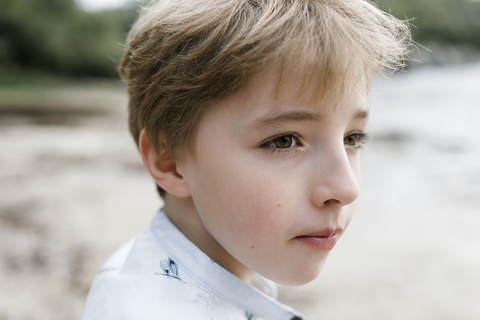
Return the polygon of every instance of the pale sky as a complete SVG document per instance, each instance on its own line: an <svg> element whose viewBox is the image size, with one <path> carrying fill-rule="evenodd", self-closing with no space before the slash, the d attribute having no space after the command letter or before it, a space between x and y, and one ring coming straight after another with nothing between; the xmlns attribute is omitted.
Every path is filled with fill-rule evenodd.
<svg viewBox="0 0 480 320"><path fill-rule="evenodd" d="M129 2L133 2L136 0L76 0L79 5L83 8L88 11L97 11L107 9L111 9L120 7L124 5Z"/></svg>

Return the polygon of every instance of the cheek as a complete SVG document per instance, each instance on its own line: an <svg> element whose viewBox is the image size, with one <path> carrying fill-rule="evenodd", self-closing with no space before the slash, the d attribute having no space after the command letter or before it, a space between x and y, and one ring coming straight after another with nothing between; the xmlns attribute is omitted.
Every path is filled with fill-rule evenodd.
<svg viewBox="0 0 480 320"><path fill-rule="evenodd" d="M212 235L226 239L233 244L246 246L246 243L256 246L275 240L276 235L281 234L290 224L288 220L292 200L290 196L294 194L290 188L294 185L289 182L289 176L263 166L258 160L252 161L246 157L242 158L240 154L230 153L221 157L222 161L218 162L218 158L203 163L197 180L205 183L198 184L203 188L197 188L197 193L194 198L199 213L203 219L205 225Z"/></svg>
<svg viewBox="0 0 480 320"><path fill-rule="evenodd" d="M358 151L351 155L349 155L349 160L352 171L357 179L358 182L360 182L361 171L360 160L360 151L359 153Z"/></svg>
<svg viewBox="0 0 480 320"><path fill-rule="evenodd" d="M351 164L351 169L356 178L359 185L360 185L361 170L360 161L360 156L359 152L357 152L352 155L349 156L350 166ZM352 218L356 208L357 199L352 203L344 207L344 214L343 216L346 224L344 225L348 226Z"/></svg>

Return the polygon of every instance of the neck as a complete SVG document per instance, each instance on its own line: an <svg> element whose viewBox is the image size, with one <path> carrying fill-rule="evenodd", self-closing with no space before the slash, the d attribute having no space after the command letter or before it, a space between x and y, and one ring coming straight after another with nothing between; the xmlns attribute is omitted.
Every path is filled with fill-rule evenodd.
<svg viewBox="0 0 480 320"><path fill-rule="evenodd" d="M169 219L186 238L194 244L211 259L228 271L242 280L250 284L254 275L253 271L241 263L226 251L208 231L204 225L195 207L192 197L182 198L178 198L167 193L164 199L164 209L165 213Z"/></svg>

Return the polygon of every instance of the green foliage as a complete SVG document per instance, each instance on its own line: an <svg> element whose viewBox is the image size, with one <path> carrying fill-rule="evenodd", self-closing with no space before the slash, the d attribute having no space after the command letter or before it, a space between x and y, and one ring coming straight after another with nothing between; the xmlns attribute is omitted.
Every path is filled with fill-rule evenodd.
<svg viewBox="0 0 480 320"><path fill-rule="evenodd" d="M86 12L78 8L74 0L2 0L0 7L0 64L7 65L12 64L67 75L104 76L115 76L116 61L120 58L123 49L120 43L124 42L125 36L136 15L136 9L126 9L95 13Z"/></svg>
<svg viewBox="0 0 480 320"><path fill-rule="evenodd" d="M480 1L462 0L377 0L379 7L385 11L401 19L411 19L412 33L414 40L420 43L427 41L441 43L474 45L480 48Z"/></svg>
<svg viewBox="0 0 480 320"><path fill-rule="evenodd" d="M0 0L0 66L0 70L20 70L33 69L68 76L81 76L116 77L116 65L122 54L125 37L137 14L136 8L130 8L93 13L83 11L76 5L75 0ZM462 0L376 0L380 8L402 19L411 19L412 31L415 41L421 43L433 41L443 43L475 45L480 48L480 1ZM8 77L3 75L3 79Z"/></svg>

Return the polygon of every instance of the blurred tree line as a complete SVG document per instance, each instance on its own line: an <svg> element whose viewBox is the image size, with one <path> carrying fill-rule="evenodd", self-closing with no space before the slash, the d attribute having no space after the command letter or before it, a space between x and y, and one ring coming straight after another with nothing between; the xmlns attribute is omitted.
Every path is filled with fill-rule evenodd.
<svg viewBox="0 0 480 320"><path fill-rule="evenodd" d="M16 67L36 69L62 75L75 76L116 77L115 63L121 56L125 37L137 14L137 7L98 12L86 12L79 8L74 0L0 0L0 69ZM413 36L417 42L432 41L443 43L475 45L480 49L480 2L468 0L377 0L378 5L384 10L402 19L411 19Z"/></svg>
<svg viewBox="0 0 480 320"><path fill-rule="evenodd" d="M78 7L75 0L0 0L0 66L6 67L19 66L32 69L43 70L56 74L65 75L104 77L116 77L116 62L121 56L123 48L120 44L124 43L126 34L137 15L137 7L99 12L87 12Z"/></svg>
<svg viewBox="0 0 480 320"><path fill-rule="evenodd" d="M383 10L390 13L398 18L410 20L413 39L420 43L425 42L436 42L442 44L473 45L480 49L480 1L476 0L408 0L374 0L379 6Z"/></svg>

